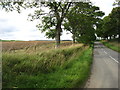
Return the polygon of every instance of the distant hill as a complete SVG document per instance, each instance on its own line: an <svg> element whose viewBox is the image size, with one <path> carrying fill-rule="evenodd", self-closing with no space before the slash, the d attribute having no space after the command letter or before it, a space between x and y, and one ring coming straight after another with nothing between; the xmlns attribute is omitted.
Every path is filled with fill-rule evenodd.
<svg viewBox="0 0 120 90"><path fill-rule="evenodd" d="M25 41L23 40L4 40L0 39L0 41L6 42L5 41L7 42L8 41ZM56 41L54 40L27 40L30 41ZM60 40L63 41L73 41L71 40Z"/></svg>
<svg viewBox="0 0 120 90"><path fill-rule="evenodd" d="M73 41L71 40L60 40L63 41Z"/></svg>
<svg viewBox="0 0 120 90"><path fill-rule="evenodd" d="M28 40L31 41L56 41L54 40ZM73 41L71 40L60 40L63 41Z"/></svg>
<svg viewBox="0 0 120 90"><path fill-rule="evenodd" d="M10 41L23 41L21 40L4 40L0 39L0 41L4 42L7 41L5 42Z"/></svg>
<svg viewBox="0 0 120 90"><path fill-rule="evenodd" d="M53 40L28 40L31 41L55 41Z"/></svg>

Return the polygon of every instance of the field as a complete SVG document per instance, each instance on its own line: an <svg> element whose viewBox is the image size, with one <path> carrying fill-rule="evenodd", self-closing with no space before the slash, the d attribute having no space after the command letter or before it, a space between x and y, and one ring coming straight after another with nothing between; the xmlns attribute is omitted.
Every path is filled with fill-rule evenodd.
<svg viewBox="0 0 120 90"><path fill-rule="evenodd" d="M48 50L56 48L55 47L55 41L8 41L10 42L5 41L7 42L2 42L2 50L3 52L16 51L16 52L21 50L24 51L32 51L30 50L35 51L39 51L37 50L41 51L44 51L50 49ZM61 47L62 49L63 47L72 45L72 42L70 41L62 41L61 44L62 42Z"/></svg>
<svg viewBox="0 0 120 90"><path fill-rule="evenodd" d="M53 41L13 41L11 42L2 42L3 48L2 52L3 76L3 88L72 88L83 87L84 84L88 77L90 73L90 69L92 62L92 48L86 45L86 46L82 44L72 44L72 42L70 41L62 41L61 43L61 47L57 49L55 49L55 42Z"/></svg>

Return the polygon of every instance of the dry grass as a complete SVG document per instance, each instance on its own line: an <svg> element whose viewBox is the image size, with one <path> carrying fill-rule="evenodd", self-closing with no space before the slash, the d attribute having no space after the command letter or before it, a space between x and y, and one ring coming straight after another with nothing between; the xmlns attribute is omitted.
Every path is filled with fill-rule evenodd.
<svg viewBox="0 0 120 90"><path fill-rule="evenodd" d="M48 50L47 52L41 52L41 51L37 53L32 52L30 53L23 52L13 53L3 53L3 58L2 56L3 62L2 61L3 67L3 75L2 80L3 88L73 88L82 86L82 85L86 80L88 77L92 60L92 49L87 46L81 46L81 44L76 45L68 46L72 48L68 48L62 47L64 48Z"/></svg>
<svg viewBox="0 0 120 90"><path fill-rule="evenodd" d="M12 41L8 42L2 42L2 51L5 52L25 52L30 53L31 52L35 52L40 51L38 52L42 51L40 52L44 51L47 51L55 48L55 41ZM73 46L72 41L61 41L61 45L60 48L65 48L71 46Z"/></svg>
<svg viewBox="0 0 120 90"><path fill-rule="evenodd" d="M102 41L104 45L108 46L107 47L119 52L120 52L120 44L117 40L113 40L111 41Z"/></svg>
<svg viewBox="0 0 120 90"><path fill-rule="evenodd" d="M53 41L11 41L9 42L2 42L2 50L5 51L17 50L22 49L27 49L33 47L41 45L39 46L41 46L55 42Z"/></svg>
<svg viewBox="0 0 120 90"><path fill-rule="evenodd" d="M89 48L89 46L85 46L82 44L72 44L72 42L70 41L62 41L61 44L60 48L55 49L55 42L53 41L15 41L13 42L5 42L1 43L3 44L2 62L3 70L2 74L3 74L2 80L3 88L71 88L78 87L82 86L88 77L92 60L92 48Z"/></svg>

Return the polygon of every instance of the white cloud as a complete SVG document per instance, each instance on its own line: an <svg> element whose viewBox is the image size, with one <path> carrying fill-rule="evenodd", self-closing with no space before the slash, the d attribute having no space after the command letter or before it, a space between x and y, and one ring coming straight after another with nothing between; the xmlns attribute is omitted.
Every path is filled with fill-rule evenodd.
<svg viewBox="0 0 120 90"><path fill-rule="evenodd" d="M89 0L92 1L93 4L101 8L99 9L104 12L105 12L105 16L107 16L111 11L113 7L113 2L114 4L115 0Z"/></svg>
<svg viewBox="0 0 120 90"><path fill-rule="evenodd" d="M28 9L27 10L23 10L21 14L20 12L20 14L15 11L11 12L6 12L2 10L0 12L1 12L0 17L0 39L13 40L51 40L53 39L48 39L45 37L45 33L41 33L38 29L37 31L36 24L40 23L37 21L32 21L34 22L27 21L28 16L29 12L30 14L32 10ZM62 38L61 36L61 39L71 39L71 36L69 35L68 34L66 38L66 35L64 31Z"/></svg>
<svg viewBox="0 0 120 90"><path fill-rule="evenodd" d="M28 15L32 10L25 10L21 13L20 14L15 11L11 12L6 12L2 10L0 15L0 33L1 31L0 36L1 39L6 39L21 40L33 40L40 39L38 40L43 39L45 39L44 35L41 35L41 32L37 30L36 25L38 22L39 21L32 21L34 22L27 21Z"/></svg>

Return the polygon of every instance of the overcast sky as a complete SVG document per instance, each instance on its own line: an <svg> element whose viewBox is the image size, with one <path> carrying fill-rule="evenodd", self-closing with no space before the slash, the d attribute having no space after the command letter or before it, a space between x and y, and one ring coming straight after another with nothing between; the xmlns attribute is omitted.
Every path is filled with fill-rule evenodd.
<svg viewBox="0 0 120 90"><path fill-rule="evenodd" d="M40 21L36 21L32 22L28 21L27 22L28 14L32 12L32 10L28 9L30 10L23 10L22 13L18 14L16 11L10 12L8 12L8 13L3 10L0 10L0 39L7 40L49 40L45 37L45 33L41 33L38 29L37 31L36 24ZM111 11L113 7L112 5L115 0L91 0L94 5L99 6L101 11L105 12L105 15L108 15ZM66 40L65 39L69 40L73 39L71 37L71 34L67 34L69 33L64 31L62 36L61 37L62 40Z"/></svg>

